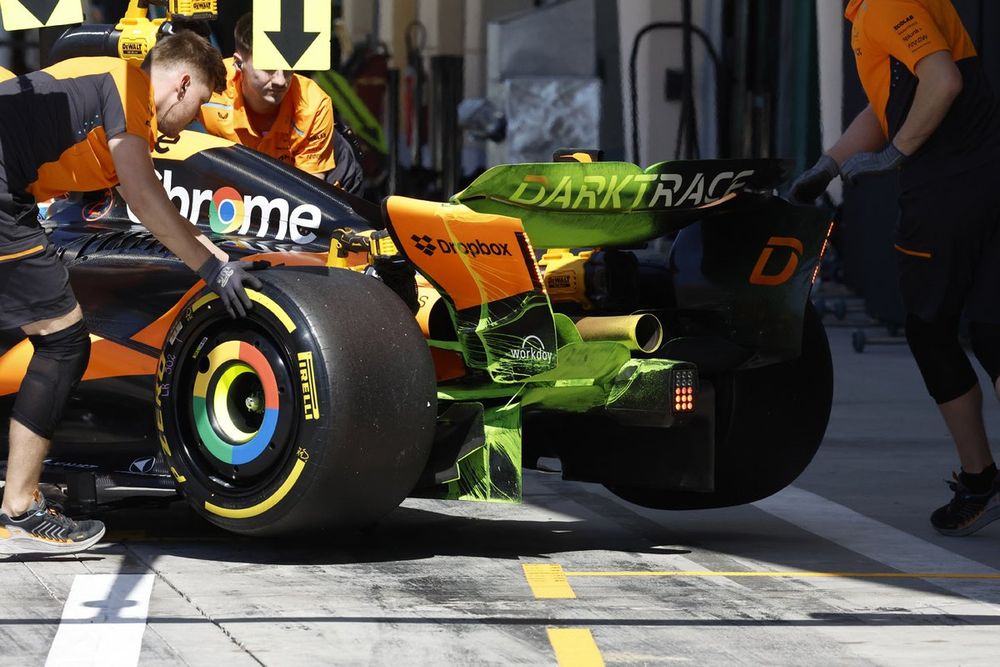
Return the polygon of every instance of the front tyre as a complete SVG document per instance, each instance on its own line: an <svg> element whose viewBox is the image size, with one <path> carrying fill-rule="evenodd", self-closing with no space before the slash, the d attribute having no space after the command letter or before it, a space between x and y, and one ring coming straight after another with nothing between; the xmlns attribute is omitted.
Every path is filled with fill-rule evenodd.
<svg viewBox="0 0 1000 667"><path fill-rule="evenodd" d="M336 530L371 524L396 507L415 485L430 452L436 417L436 392L433 366L425 340L403 301L377 280L345 270L276 269L257 274L265 284L261 292L249 291L255 305L244 319L230 320L215 294L201 292L182 308L165 342L157 376L156 419L161 446L181 491L199 514L221 527L241 534L268 535Z"/></svg>

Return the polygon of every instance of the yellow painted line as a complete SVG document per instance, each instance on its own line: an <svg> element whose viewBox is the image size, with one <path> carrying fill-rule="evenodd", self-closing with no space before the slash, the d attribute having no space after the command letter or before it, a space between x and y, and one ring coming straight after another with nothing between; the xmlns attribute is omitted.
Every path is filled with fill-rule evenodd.
<svg viewBox="0 0 1000 667"><path fill-rule="evenodd" d="M577 628L547 628L548 637L556 655L559 667L603 667L605 663L589 629Z"/></svg>
<svg viewBox="0 0 1000 667"><path fill-rule="evenodd" d="M723 572L715 571L656 571L584 572L562 571L561 573L565 578L572 577L774 577L803 578L829 577L850 578L903 578L926 579L969 579L992 580L1000 579L1000 574L952 573L863 572L766 572L744 571Z"/></svg>
<svg viewBox="0 0 1000 667"><path fill-rule="evenodd" d="M539 599L575 599L576 595L568 582L561 566L557 564L522 564L524 575L535 597Z"/></svg>
<svg viewBox="0 0 1000 667"><path fill-rule="evenodd" d="M306 463L300 457L295 463L292 471L276 492L259 504L243 509L232 509L221 507L205 501L204 506L206 510L223 517L234 519L243 519L257 516L269 510L285 497L297 481Z"/></svg>

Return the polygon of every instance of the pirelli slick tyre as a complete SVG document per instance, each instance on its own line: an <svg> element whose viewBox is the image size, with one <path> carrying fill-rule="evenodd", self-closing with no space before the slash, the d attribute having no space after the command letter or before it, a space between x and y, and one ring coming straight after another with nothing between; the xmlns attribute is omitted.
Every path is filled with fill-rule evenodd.
<svg viewBox="0 0 1000 667"><path fill-rule="evenodd" d="M830 414L833 392L833 371L828 339L820 318L811 304L806 305L801 354L798 358L770 366L712 377L716 392L716 418L715 488L713 492L674 491L617 485L608 488L621 498L646 507L677 510L711 508L745 504L770 496L793 482L811 462L823 439Z"/></svg>
<svg viewBox="0 0 1000 667"><path fill-rule="evenodd" d="M265 283L262 292L250 291L254 306L245 319L230 320L214 293L202 292L182 308L165 342L157 375L155 405L160 443L180 491L201 516L230 531L251 535L312 534L370 524L395 508L412 489L427 462L436 421L436 390L434 370L425 340L405 304L377 279L338 269L273 269L255 274Z"/></svg>

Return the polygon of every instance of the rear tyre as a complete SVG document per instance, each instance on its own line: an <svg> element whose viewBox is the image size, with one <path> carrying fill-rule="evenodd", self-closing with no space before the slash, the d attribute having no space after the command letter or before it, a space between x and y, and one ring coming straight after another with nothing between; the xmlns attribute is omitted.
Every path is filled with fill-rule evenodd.
<svg viewBox="0 0 1000 667"><path fill-rule="evenodd" d="M829 418L833 388L833 372L828 340L818 314L810 304L806 307L801 355L795 359L767 367L727 374L712 378L716 391L716 433L715 490L708 493L664 490L645 487L614 486L609 489L621 498L642 506L661 509L697 509L745 504L770 496L793 482L810 463L822 441Z"/></svg>
<svg viewBox="0 0 1000 667"><path fill-rule="evenodd" d="M162 448L182 493L199 514L221 527L241 534L266 535L327 531L368 525L392 510L413 488L429 456L436 418L436 384L430 353L419 329L404 303L378 280L345 270L292 269L262 271L263 291L250 293L256 303L245 319L231 320L214 294L202 292L182 308L164 346L157 377L156 418Z"/></svg>

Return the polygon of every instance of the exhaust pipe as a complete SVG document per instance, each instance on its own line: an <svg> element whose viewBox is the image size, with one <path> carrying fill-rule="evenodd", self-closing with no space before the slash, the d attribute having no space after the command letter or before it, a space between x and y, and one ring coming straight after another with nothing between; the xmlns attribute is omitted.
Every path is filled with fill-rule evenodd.
<svg viewBox="0 0 1000 667"><path fill-rule="evenodd" d="M648 313L623 316L605 316L585 317L576 321L576 326L583 340L620 342L630 349L648 353L656 351L663 342L663 327L656 316Z"/></svg>

